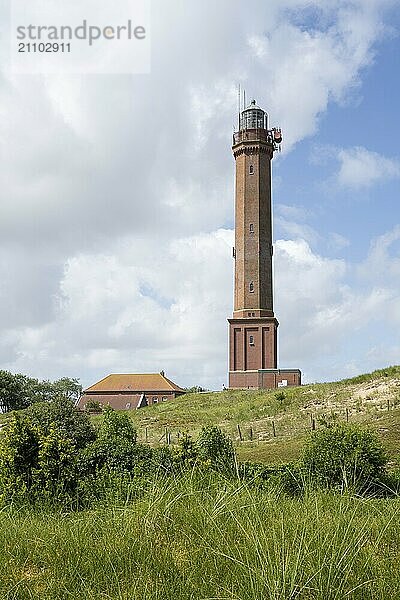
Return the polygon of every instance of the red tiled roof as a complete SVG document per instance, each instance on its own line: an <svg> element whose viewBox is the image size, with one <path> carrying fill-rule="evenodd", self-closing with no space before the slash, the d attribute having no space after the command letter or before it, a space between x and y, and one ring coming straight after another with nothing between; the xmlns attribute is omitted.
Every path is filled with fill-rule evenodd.
<svg viewBox="0 0 400 600"><path fill-rule="evenodd" d="M185 391L160 373L154 373L152 374L113 374L109 375L85 390L85 392L123 392L127 393L154 392L161 392L174 391L183 393Z"/></svg>

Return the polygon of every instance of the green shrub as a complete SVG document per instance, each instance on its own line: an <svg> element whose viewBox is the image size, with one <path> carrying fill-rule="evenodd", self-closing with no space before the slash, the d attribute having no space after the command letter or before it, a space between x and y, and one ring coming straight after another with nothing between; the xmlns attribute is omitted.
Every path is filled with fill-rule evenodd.
<svg viewBox="0 0 400 600"><path fill-rule="evenodd" d="M98 434L99 440L107 441L111 443L123 440L129 443L136 444L137 438L137 433L132 421L128 414L116 412L115 410L108 406L104 410L104 417Z"/></svg>
<svg viewBox="0 0 400 600"><path fill-rule="evenodd" d="M60 433L62 437L70 441L73 446L77 449L83 448L90 442L96 439L96 432L92 424L88 415L76 409L72 400L60 397L51 401L36 403L32 405L25 411L32 424L39 428L45 436L52 430L57 429Z"/></svg>
<svg viewBox="0 0 400 600"><path fill-rule="evenodd" d="M387 459L381 444L377 437L374 433L354 425L338 424L316 432L311 436L305 447L301 463L302 468L310 478L311 482L329 488L335 487L340 489L351 488L360 491L364 491L384 479Z"/></svg>
<svg viewBox="0 0 400 600"><path fill-rule="evenodd" d="M14 495L25 496L31 489L33 484L34 474L38 466L39 438L37 429L33 427L29 419L22 415L16 414L11 418L1 436L0 441L0 478L2 499L7 500Z"/></svg>
<svg viewBox="0 0 400 600"><path fill-rule="evenodd" d="M203 464L207 465L216 470L228 474L233 474L235 470L235 454L232 441L221 429L215 426L208 426L203 428L196 442L196 447L198 458Z"/></svg>
<svg viewBox="0 0 400 600"><path fill-rule="evenodd" d="M198 456L198 449L196 444L190 435L184 433L179 437L177 448L175 449L175 453L176 461L184 467L193 467L197 460Z"/></svg>
<svg viewBox="0 0 400 600"><path fill-rule="evenodd" d="M96 412L101 413L103 409L103 408L100 402L95 400L89 400L85 405L85 410L89 412Z"/></svg>
<svg viewBox="0 0 400 600"><path fill-rule="evenodd" d="M15 414L10 421L0 439L0 475L1 495L3 502L16 499L33 501L37 499L69 497L74 494L76 486L77 463L76 448L71 440L63 436L62 431L53 426L43 430L26 415Z"/></svg>
<svg viewBox="0 0 400 600"><path fill-rule="evenodd" d="M282 465L266 465L262 463L249 462L238 464L238 472L240 479L258 488L271 488L285 493L291 496L295 496L301 493L303 489L303 480L302 473L298 465L289 463Z"/></svg>
<svg viewBox="0 0 400 600"><path fill-rule="evenodd" d="M286 396L284 392L281 391L275 394L275 398L280 405L282 405L286 398Z"/></svg>
<svg viewBox="0 0 400 600"><path fill-rule="evenodd" d="M137 443L137 433L129 416L124 413L118 413L108 406L104 411L104 418L98 433L97 439L87 446L80 454L80 470L81 476L92 476L104 472L108 473L133 474L139 471L143 472L152 468L152 450L147 446Z"/></svg>
<svg viewBox="0 0 400 600"><path fill-rule="evenodd" d="M182 464L176 452L169 446L162 446L152 450L151 463L151 470L153 473L165 475L172 475L178 472L182 468ZM142 474L149 471L144 469Z"/></svg>

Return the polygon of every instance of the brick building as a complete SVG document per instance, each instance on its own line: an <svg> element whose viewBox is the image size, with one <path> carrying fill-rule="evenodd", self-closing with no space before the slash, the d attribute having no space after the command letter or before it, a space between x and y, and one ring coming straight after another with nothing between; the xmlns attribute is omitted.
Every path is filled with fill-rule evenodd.
<svg viewBox="0 0 400 600"><path fill-rule="evenodd" d="M279 323L274 314L273 301L273 266L271 179L271 160L281 141L281 132L278 128L268 129L268 115L253 100L250 105L240 113L238 131L234 133L233 150L236 166L235 209L235 247L233 252L235 263L234 298L234 307L233 318L229 319L229 388L270 388L301 384L301 372L297 369L278 369L277 335Z"/></svg>
<svg viewBox="0 0 400 600"><path fill-rule="evenodd" d="M112 374L107 376L84 391L78 403L78 408L84 409L89 401L94 401L98 402L103 406L110 406L117 410L128 410L140 408L173 399L184 394L185 390L181 388L166 377L163 371L159 373L149 374Z"/></svg>

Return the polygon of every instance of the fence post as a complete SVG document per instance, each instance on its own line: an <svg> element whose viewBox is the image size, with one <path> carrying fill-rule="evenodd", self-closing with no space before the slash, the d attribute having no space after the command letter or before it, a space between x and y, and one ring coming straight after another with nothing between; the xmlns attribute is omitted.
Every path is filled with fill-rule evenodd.
<svg viewBox="0 0 400 600"><path fill-rule="evenodd" d="M148 429L149 428L145 427L145 442L148 443Z"/></svg>
<svg viewBox="0 0 400 600"><path fill-rule="evenodd" d="M350 409L346 408L346 421L348 424L349 420L349 410Z"/></svg>
<svg viewBox="0 0 400 600"><path fill-rule="evenodd" d="M276 422L272 421L273 437L276 437L276 432L275 423Z"/></svg>
<svg viewBox="0 0 400 600"><path fill-rule="evenodd" d="M240 441L244 441L243 440L241 429L239 424L237 424L237 428L239 436Z"/></svg>
<svg viewBox="0 0 400 600"><path fill-rule="evenodd" d="M252 442L253 438L253 430L251 426L250 428L250 439Z"/></svg>

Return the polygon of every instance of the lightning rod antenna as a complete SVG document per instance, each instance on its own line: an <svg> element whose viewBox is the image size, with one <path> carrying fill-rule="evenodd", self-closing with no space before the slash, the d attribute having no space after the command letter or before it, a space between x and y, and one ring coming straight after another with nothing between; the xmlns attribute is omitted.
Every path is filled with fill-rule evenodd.
<svg viewBox="0 0 400 600"><path fill-rule="evenodd" d="M239 82L238 89L238 131L240 131L240 124L241 106L241 87Z"/></svg>

